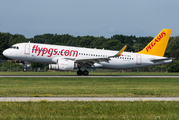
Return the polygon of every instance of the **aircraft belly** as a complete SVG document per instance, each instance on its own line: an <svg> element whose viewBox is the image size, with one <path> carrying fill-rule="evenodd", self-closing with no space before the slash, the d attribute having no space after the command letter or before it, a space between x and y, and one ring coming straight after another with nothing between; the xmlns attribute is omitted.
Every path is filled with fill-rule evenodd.
<svg viewBox="0 0 179 120"><path fill-rule="evenodd" d="M42 57L34 57L36 58L31 60L32 62L36 62L47 63L51 63L49 64L53 63L51 58L45 58L45 59Z"/></svg>
<svg viewBox="0 0 179 120"><path fill-rule="evenodd" d="M102 64L104 68L113 69L129 69L137 67L136 66L136 65L134 62L130 61L110 61L110 63L105 63L107 62L100 63Z"/></svg>
<svg viewBox="0 0 179 120"><path fill-rule="evenodd" d="M101 62L101 63L103 66L103 68L112 69L129 69L138 68L151 66L155 65L157 65L152 62L148 60L141 61L141 63L140 64L134 60L116 60L112 59L114 60L109 61L109 63L105 62Z"/></svg>

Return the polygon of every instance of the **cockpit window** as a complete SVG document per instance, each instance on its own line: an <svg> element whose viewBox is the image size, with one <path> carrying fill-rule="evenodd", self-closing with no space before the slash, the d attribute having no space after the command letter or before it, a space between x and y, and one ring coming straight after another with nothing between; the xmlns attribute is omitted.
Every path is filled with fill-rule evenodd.
<svg viewBox="0 0 179 120"><path fill-rule="evenodd" d="M14 49L19 49L19 47L17 46L12 46L9 48Z"/></svg>

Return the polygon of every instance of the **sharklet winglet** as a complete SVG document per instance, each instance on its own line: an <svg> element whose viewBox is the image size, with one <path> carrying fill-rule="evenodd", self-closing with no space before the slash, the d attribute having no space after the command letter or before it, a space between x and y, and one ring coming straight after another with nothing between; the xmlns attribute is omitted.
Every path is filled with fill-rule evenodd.
<svg viewBox="0 0 179 120"><path fill-rule="evenodd" d="M117 54L113 56L109 56L109 58L112 57L116 57L121 56L125 49L126 49L127 45L125 45Z"/></svg>

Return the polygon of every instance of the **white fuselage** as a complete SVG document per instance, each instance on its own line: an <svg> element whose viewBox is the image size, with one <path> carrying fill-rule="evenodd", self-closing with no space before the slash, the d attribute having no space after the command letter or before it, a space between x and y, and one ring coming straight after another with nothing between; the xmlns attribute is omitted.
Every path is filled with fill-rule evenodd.
<svg viewBox="0 0 179 120"><path fill-rule="evenodd" d="M18 43L20 44L15 44L13 48L9 48L4 51L3 54L7 57L11 59L19 60L23 61L38 62L42 63L55 64L57 63L56 59L68 59L72 60L81 59L88 59L107 58L107 57L115 55L118 51L107 50L95 49L77 47L73 47L56 45L41 44L35 43L34 43ZM150 60L155 59L162 59L166 57L164 57L154 56L145 54L141 54L130 52L123 52L121 56L117 57L114 57L110 58L109 62L104 62L96 63L92 66L94 67L98 67L110 69L129 69L134 68L151 66L163 64L172 62L172 60L166 60L158 62L154 62Z"/></svg>

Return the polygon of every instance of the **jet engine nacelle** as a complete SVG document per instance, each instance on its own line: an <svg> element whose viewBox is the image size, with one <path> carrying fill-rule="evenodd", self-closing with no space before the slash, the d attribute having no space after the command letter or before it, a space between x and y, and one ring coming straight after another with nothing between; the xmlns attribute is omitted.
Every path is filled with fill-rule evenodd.
<svg viewBox="0 0 179 120"><path fill-rule="evenodd" d="M65 70L63 71L68 70L70 71L75 69L73 68L77 68L77 64L76 63L75 64L73 60L63 59L58 59L57 62L57 64L49 64L49 69L61 70Z"/></svg>

